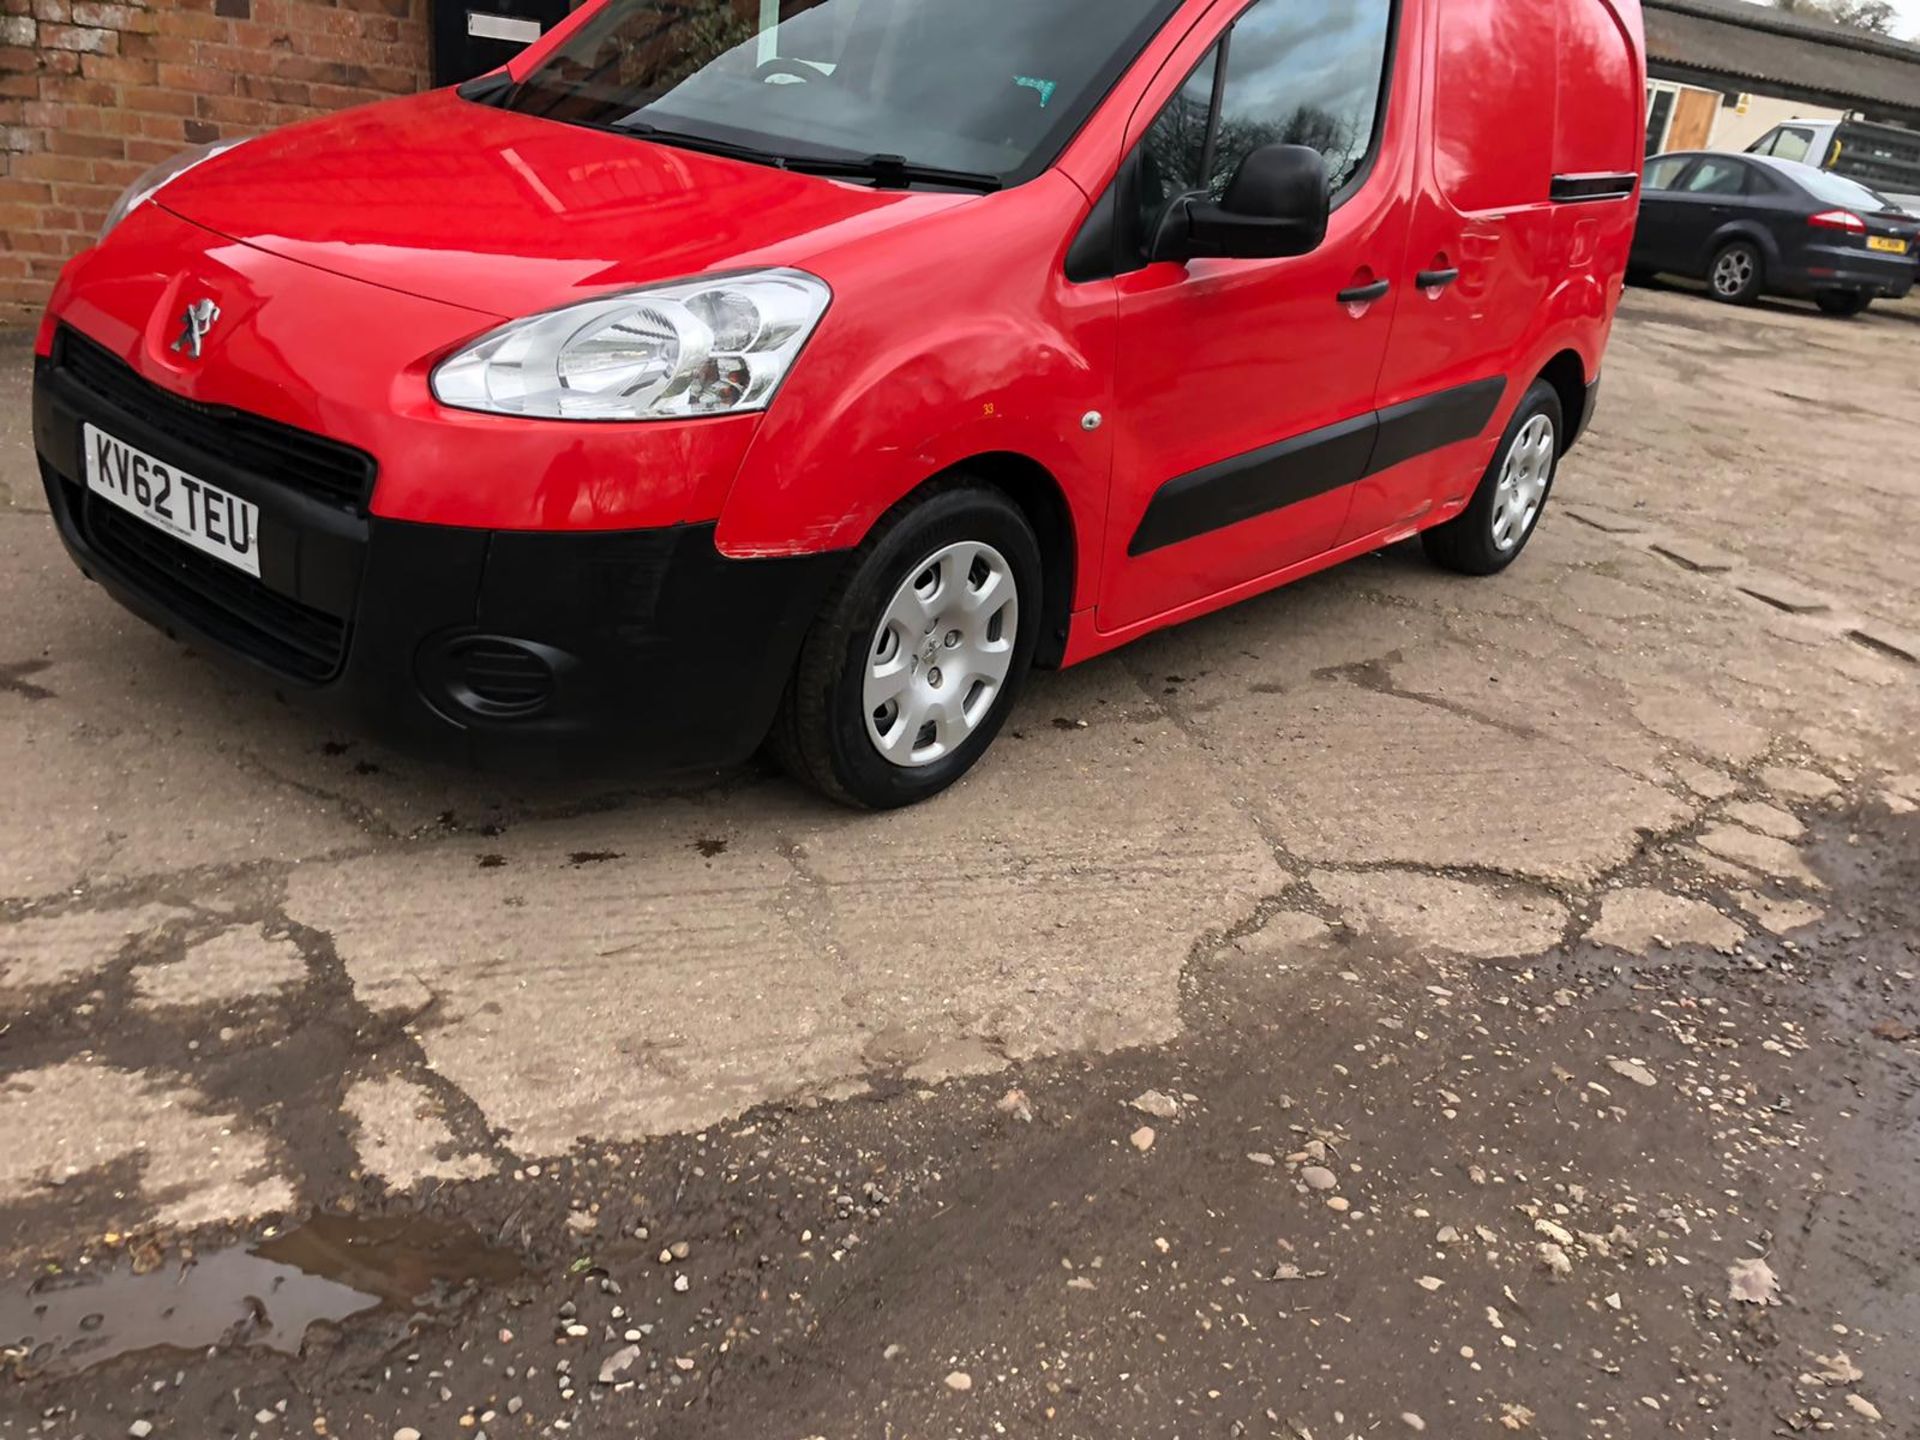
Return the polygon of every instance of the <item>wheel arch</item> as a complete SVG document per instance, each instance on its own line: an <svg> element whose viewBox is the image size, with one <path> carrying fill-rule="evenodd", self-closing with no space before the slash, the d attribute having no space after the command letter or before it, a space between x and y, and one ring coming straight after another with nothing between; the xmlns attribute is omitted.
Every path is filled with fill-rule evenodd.
<svg viewBox="0 0 1920 1440"><path fill-rule="evenodd" d="M1765 226L1746 219L1736 219L1720 227L1711 237L1700 260L1700 274L1709 278L1715 257L1729 244L1736 241L1745 241L1755 246L1760 253L1762 267L1761 278L1763 286L1770 272L1777 270L1780 262L1780 252L1773 236Z"/></svg>
<svg viewBox="0 0 1920 1440"><path fill-rule="evenodd" d="M1042 623L1033 662L1038 668L1058 668L1064 656L1079 570L1078 534L1064 486L1048 468L1028 455L1011 451L988 451L969 455L930 475L874 522L875 526L913 505L929 488L959 479L978 481L1000 491L1023 512L1039 543L1043 576Z"/></svg>
<svg viewBox="0 0 1920 1440"><path fill-rule="evenodd" d="M1547 381L1555 390L1561 405L1563 422L1560 440L1560 453L1565 454L1574 441L1584 430L1587 417L1586 408L1590 401L1589 378L1585 362L1576 350L1568 347L1553 355L1533 378Z"/></svg>

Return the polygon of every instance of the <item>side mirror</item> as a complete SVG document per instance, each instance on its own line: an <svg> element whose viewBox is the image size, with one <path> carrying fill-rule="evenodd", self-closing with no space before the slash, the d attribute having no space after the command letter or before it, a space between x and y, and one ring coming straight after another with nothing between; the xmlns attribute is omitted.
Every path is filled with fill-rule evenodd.
<svg viewBox="0 0 1920 1440"><path fill-rule="evenodd" d="M1199 257L1263 259L1302 255L1317 249L1326 237L1331 205L1330 185L1323 156L1308 146L1276 144L1256 148L1243 159L1220 202L1194 196L1175 203L1154 242L1152 259L1180 261Z"/></svg>

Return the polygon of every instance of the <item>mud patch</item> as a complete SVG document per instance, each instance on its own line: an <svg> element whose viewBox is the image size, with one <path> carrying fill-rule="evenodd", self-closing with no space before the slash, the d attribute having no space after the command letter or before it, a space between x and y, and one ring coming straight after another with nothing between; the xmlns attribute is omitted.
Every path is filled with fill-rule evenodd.
<svg viewBox="0 0 1920 1440"><path fill-rule="evenodd" d="M26 678L41 673L50 668L52 662L43 659L8 665L0 665L0 691L13 694L30 701L38 701L55 698L57 693L31 682Z"/></svg>
<svg viewBox="0 0 1920 1440"><path fill-rule="evenodd" d="M311 1328L381 1308L438 1314L449 1312L478 1287L508 1284L523 1274L519 1258L483 1243L471 1230L421 1218L356 1219L322 1215L301 1227L248 1248L236 1246L149 1271L129 1257L110 1270L43 1278L23 1291L0 1295L0 1345L15 1377L74 1375L118 1357L148 1351L192 1351L257 1347L295 1356Z"/></svg>

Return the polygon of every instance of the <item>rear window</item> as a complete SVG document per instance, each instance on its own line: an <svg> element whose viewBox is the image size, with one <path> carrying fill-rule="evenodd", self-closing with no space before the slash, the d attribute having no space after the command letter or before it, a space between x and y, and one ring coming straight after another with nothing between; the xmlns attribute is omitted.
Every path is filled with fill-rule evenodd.
<svg viewBox="0 0 1920 1440"><path fill-rule="evenodd" d="M1810 193L1822 203L1871 212L1895 207L1875 191L1837 174L1808 167L1797 167L1790 172L1792 180Z"/></svg>

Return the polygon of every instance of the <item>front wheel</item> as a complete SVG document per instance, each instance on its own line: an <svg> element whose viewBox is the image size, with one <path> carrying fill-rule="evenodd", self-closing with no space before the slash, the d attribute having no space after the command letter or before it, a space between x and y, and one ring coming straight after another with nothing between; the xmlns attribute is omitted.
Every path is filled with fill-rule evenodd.
<svg viewBox="0 0 1920 1440"><path fill-rule="evenodd" d="M1468 506L1456 518L1421 534L1426 552L1438 565L1466 574L1484 576L1501 572L1517 558L1536 529L1555 479L1564 423L1558 391L1546 380L1536 380L1525 394Z"/></svg>
<svg viewBox="0 0 1920 1440"><path fill-rule="evenodd" d="M1872 296L1860 291L1828 290L1815 295L1815 303L1822 312L1837 317L1852 317L1862 313L1872 304Z"/></svg>
<svg viewBox="0 0 1920 1440"><path fill-rule="evenodd" d="M869 809L897 808L933 796L957 781L980 759L1004 723L1030 668L1043 607L1041 559L1035 534L1021 510L1001 492L960 479L946 483L884 520L855 553L808 634L772 736L774 754L793 777L842 803Z"/></svg>

